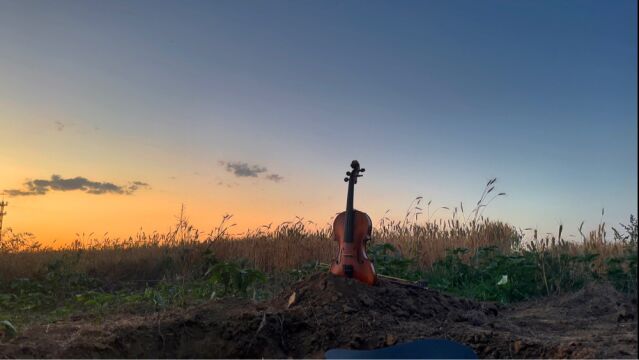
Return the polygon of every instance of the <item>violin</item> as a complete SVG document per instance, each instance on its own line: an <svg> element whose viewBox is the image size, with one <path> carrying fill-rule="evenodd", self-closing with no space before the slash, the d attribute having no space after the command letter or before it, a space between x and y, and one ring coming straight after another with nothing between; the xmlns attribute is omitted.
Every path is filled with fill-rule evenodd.
<svg viewBox="0 0 639 360"><path fill-rule="evenodd" d="M331 264L330 272L334 275L353 278L373 286L377 281L377 277L373 264L368 258L365 251L366 243L371 240L372 226L372 219L365 213L354 209L353 205L354 191L354 186L357 182L357 178L362 176L360 173L366 172L364 168L360 168L360 164L357 160L353 160L351 164L352 170L346 173L347 177L343 180L348 182L348 190L346 211L338 214L333 223L334 240L338 242L339 246L336 259Z"/></svg>

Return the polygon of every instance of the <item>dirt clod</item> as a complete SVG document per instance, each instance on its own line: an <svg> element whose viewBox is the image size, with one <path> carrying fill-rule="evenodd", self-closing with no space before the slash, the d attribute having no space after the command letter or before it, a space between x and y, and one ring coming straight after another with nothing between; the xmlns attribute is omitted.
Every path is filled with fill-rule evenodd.
<svg viewBox="0 0 639 360"><path fill-rule="evenodd" d="M384 342L386 346L391 346L396 344L398 340L399 339L395 336L391 334L388 334L385 339L385 342Z"/></svg>
<svg viewBox="0 0 639 360"><path fill-rule="evenodd" d="M513 348L514 354L518 354L520 351L522 347L522 341L520 340L515 340L513 344Z"/></svg>

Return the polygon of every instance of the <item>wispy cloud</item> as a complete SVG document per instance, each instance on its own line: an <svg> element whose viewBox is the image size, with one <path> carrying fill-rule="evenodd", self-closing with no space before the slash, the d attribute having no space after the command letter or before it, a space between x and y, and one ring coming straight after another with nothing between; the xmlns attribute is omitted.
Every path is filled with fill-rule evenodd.
<svg viewBox="0 0 639 360"><path fill-rule="evenodd" d="M225 166L226 170L233 173L236 177L258 177L258 174L266 172L267 168L263 166L255 165L250 165L244 162L227 162L221 161L220 164Z"/></svg>
<svg viewBox="0 0 639 360"><path fill-rule="evenodd" d="M65 127L65 124L59 121L55 121L55 127L57 131L63 131Z"/></svg>
<svg viewBox="0 0 639 360"><path fill-rule="evenodd" d="M139 181L133 181L126 186L124 193L129 194L131 194L136 191L142 189L150 189L150 185L147 183Z"/></svg>
<svg viewBox="0 0 639 360"><path fill-rule="evenodd" d="M277 182L284 180L284 177L278 174L272 172L267 174L268 169L264 166L260 165L250 165L248 163L241 161L225 161L219 160L217 165L223 166L229 172L238 177L260 177L260 174L264 174L263 178L270 181Z"/></svg>
<svg viewBox="0 0 639 360"><path fill-rule="evenodd" d="M275 182L279 182L283 180L284 178L278 174L272 173L265 176L266 179Z"/></svg>
<svg viewBox="0 0 639 360"><path fill-rule="evenodd" d="M281 175L274 173L267 173L268 170L267 167L256 164L252 165L248 163L239 161L235 162L222 161L218 161L219 166L224 166L227 171L233 173L237 177L258 177L262 174L265 174L264 178L271 181L278 182L282 181L284 179Z"/></svg>
<svg viewBox="0 0 639 360"><path fill-rule="evenodd" d="M224 186L228 188L231 188L239 185L239 184L235 182L229 183L231 182L218 181L217 184L219 186Z"/></svg>
<svg viewBox="0 0 639 360"><path fill-rule="evenodd" d="M43 195L50 191L80 191L95 195L108 194L120 194L129 195L141 189L146 189L150 188L149 184L139 181L135 181L131 182L126 185L117 185L113 183L92 181L84 177L64 178L58 175L52 175L50 179L38 179L26 181L22 189L9 189L4 192L10 196L20 196Z"/></svg>

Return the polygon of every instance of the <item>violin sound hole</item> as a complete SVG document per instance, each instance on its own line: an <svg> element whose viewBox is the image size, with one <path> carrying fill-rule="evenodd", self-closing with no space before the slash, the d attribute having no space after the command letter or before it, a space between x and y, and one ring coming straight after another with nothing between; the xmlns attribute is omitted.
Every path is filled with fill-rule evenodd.
<svg viewBox="0 0 639 360"><path fill-rule="evenodd" d="M354 269L352 265L343 265L343 267L344 273L347 277L352 278L354 274Z"/></svg>

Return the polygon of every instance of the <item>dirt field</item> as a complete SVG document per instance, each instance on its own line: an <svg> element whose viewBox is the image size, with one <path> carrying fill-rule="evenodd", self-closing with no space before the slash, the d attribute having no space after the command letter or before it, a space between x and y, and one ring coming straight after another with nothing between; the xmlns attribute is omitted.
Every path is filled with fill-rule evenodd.
<svg viewBox="0 0 639 360"><path fill-rule="evenodd" d="M336 347L363 349L375 348L419 338L449 338L469 345L483 358L637 358L637 301L623 296L607 285L592 285L577 293L507 306L458 299L435 291L383 280L379 286L370 287L352 280L334 277L327 274L316 274L286 290L278 298L262 303L234 300L221 300L179 311L175 310L152 316L113 315L110 320L99 323L85 319L33 326L22 330L18 336L0 345L0 357L65 357L83 358L92 357L253 358L322 357L325 350Z"/></svg>

